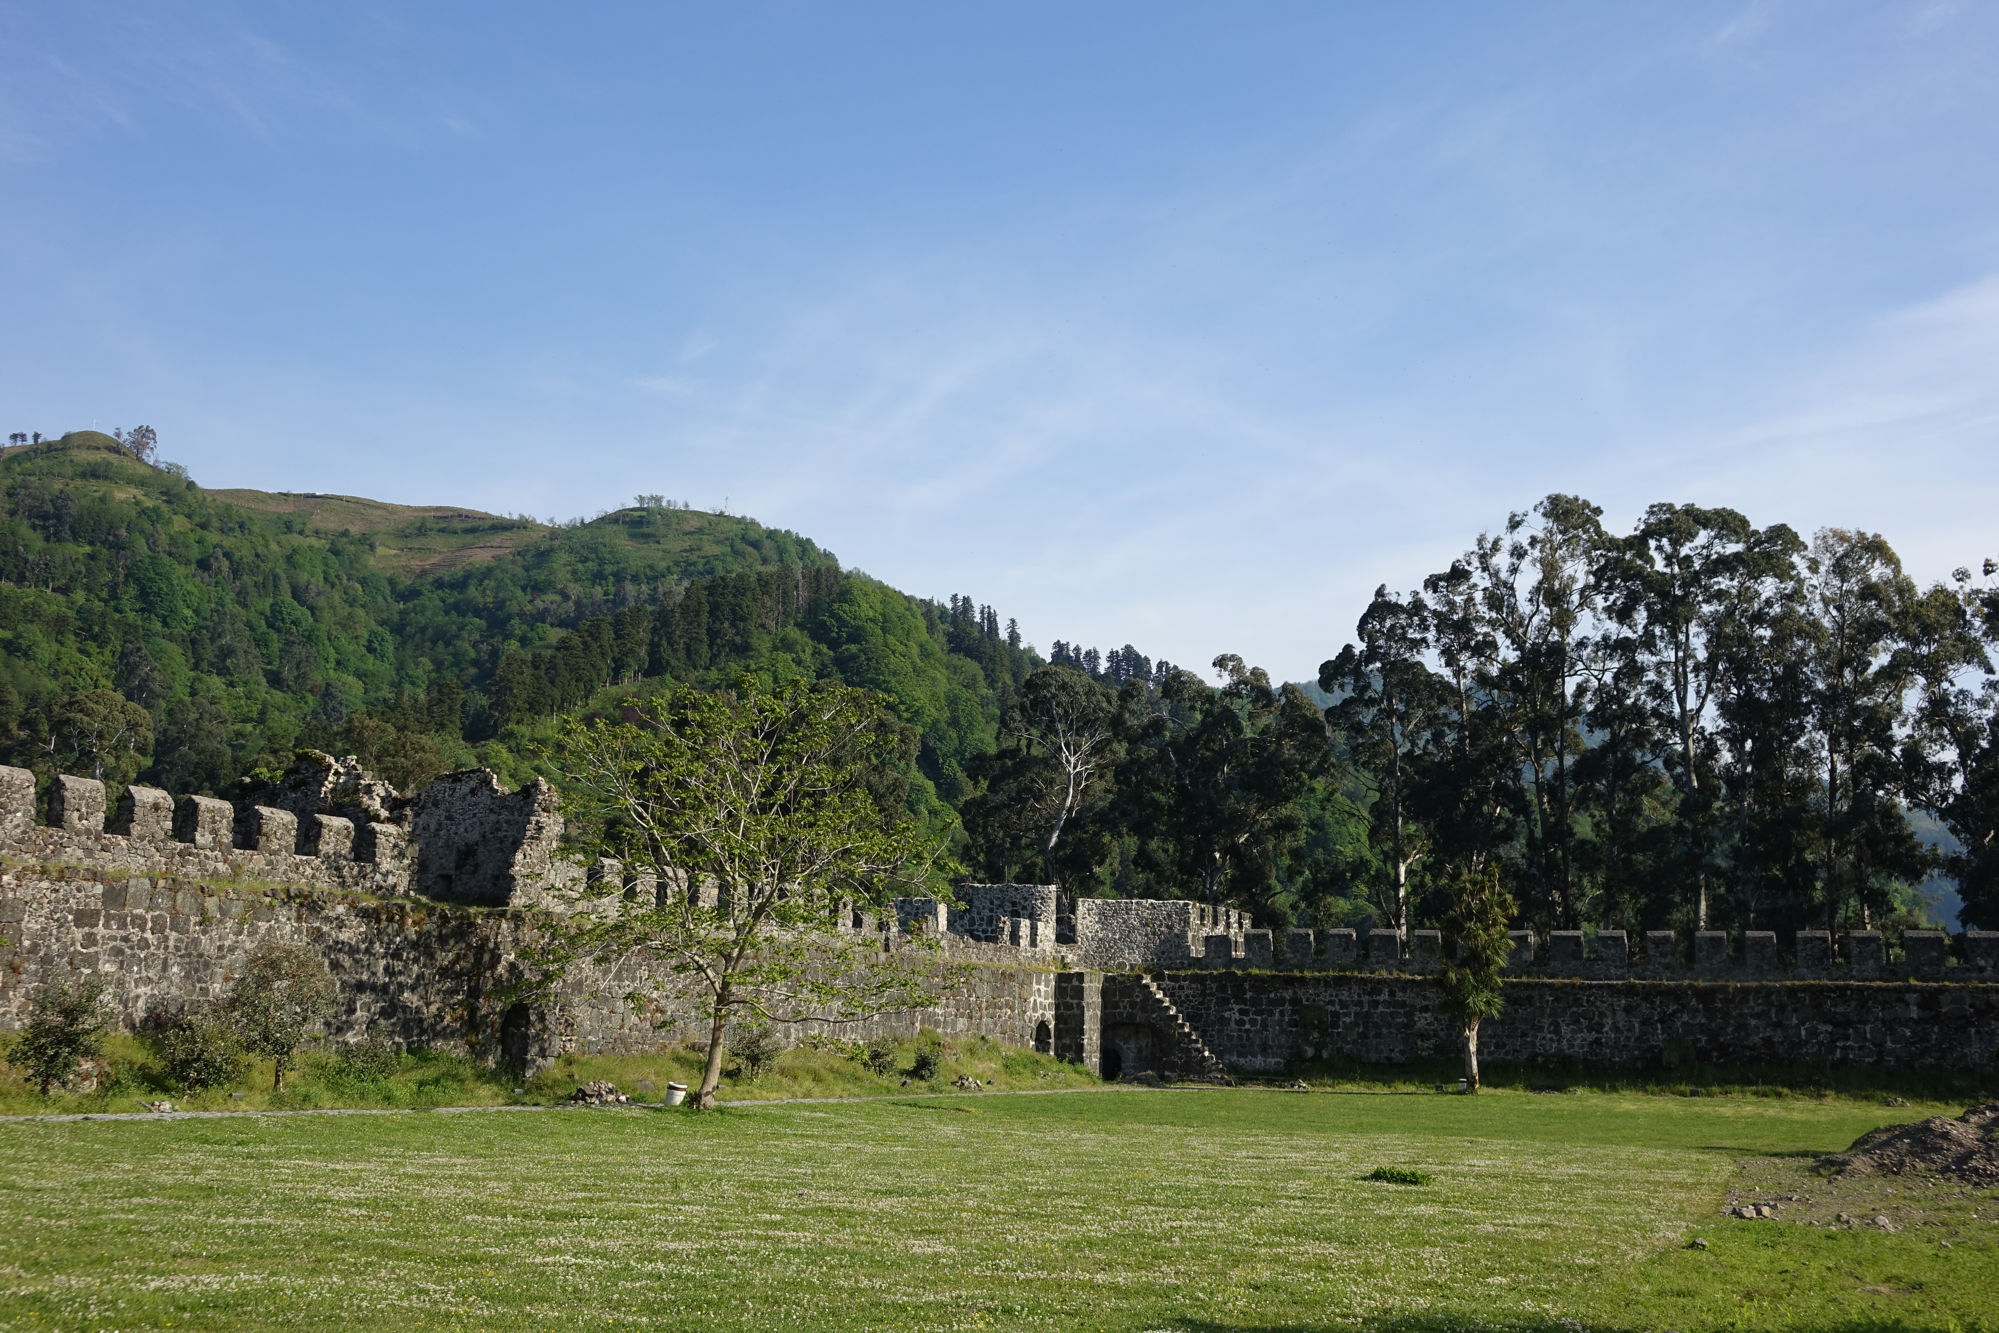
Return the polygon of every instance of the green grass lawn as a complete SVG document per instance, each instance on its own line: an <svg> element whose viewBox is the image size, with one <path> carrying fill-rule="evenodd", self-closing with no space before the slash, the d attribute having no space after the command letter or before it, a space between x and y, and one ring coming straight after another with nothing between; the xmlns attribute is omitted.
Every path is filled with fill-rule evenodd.
<svg viewBox="0 0 1999 1333"><path fill-rule="evenodd" d="M1842 1147L1866 1127L1958 1107L1893 1109L1847 1099L1673 1098L1604 1093L1557 1096L1106 1089L1023 1096L890 1097L848 1104L740 1106L710 1115L637 1111L0 1124L0 1322L8 1327L113 1328L1028 1328L1231 1330L1515 1328L1999 1328L1999 1193L1878 1186L1867 1206L1897 1208L1895 1233L1723 1218L1729 1192L1820 1187L1802 1155ZM1421 1186L1362 1179L1381 1166L1427 1173Z"/></svg>

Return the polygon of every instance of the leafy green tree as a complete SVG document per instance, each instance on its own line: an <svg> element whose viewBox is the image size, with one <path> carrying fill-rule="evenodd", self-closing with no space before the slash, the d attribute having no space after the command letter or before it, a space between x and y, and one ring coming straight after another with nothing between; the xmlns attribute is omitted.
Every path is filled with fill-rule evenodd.
<svg viewBox="0 0 1999 1333"><path fill-rule="evenodd" d="M174 793L220 793L232 776L227 717L217 702L203 698L180 698L167 704L153 751L153 764L146 774L152 782Z"/></svg>
<svg viewBox="0 0 1999 1333"><path fill-rule="evenodd" d="M153 464L157 456L157 433L154 428L146 425L140 425L133 428L123 439L124 446L133 457L143 463Z"/></svg>
<svg viewBox="0 0 1999 1333"><path fill-rule="evenodd" d="M1461 880L1455 885L1443 932L1456 953L1439 978L1445 1012L1460 1024L1464 1039L1465 1075L1468 1092L1479 1091L1478 1037L1482 1021L1499 1016L1505 1006L1501 975L1511 956L1510 923L1517 909L1516 901L1502 889L1496 868L1489 868Z"/></svg>
<svg viewBox="0 0 1999 1333"><path fill-rule="evenodd" d="M1781 575L1788 560L1781 549L1763 541L1743 516L1731 509L1657 503L1648 508L1632 536L1611 546L1604 563L1607 615L1628 634L1627 660L1603 674L1595 698L1593 727L1612 715L1627 723L1626 734L1636 737L1647 723L1631 706L1633 693L1650 706L1661 734L1657 758L1677 793L1675 865L1654 867L1691 886L1696 929L1706 927L1710 876L1717 853L1718 739L1714 733L1712 709L1726 636L1718 633L1718 618L1726 614L1729 588L1746 577Z"/></svg>
<svg viewBox="0 0 1999 1333"><path fill-rule="evenodd" d="M1145 868L1207 902L1236 901L1254 909L1271 907L1280 864L1295 844L1305 821L1296 802L1330 766L1331 751L1321 711L1294 685L1273 686L1265 670L1248 666L1235 654L1223 654L1213 663L1224 684L1216 690L1184 670L1172 672L1154 696L1129 685L1123 698L1135 706L1120 723L1127 736L1126 757L1118 772L1120 807L1116 814L1140 839L1139 859Z"/></svg>
<svg viewBox="0 0 1999 1333"><path fill-rule="evenodd" d="M56 1086L70 1081L83 1061L100 1057L110 1018L105 1002L107 990L105 980L95 975L47 979L31 995L28 1019L8 1058L10 1062L26 1070L47 1098Z"/></svg>
<svg viewBox="0 0 1999 1333"><path fill-rule="evenodd" d="M267 939L250 953L244 974L231 990L227 1003L228 1015L246 1050L274 1060L273 1092L281 1089L286 1072L295 1060L297 1048L334 1012L338 992L327 966L317 953L303 944Z"/></svg>
<svg viewBox="0 0 1999 1333"><path fill-rule="evenodd" d="M92 689L68 693L55 700L42 714L33 730L52 770L95 778L117 786L128 784L143 765L153 745L152 719L145 709L110 690Z"/></svg>
<svg viewBox="0 0 1999 1333"><path fill-rule="evenodd" d="M1823 779L1824 818L1821 883L1829 920L1837 924L1846 905L1853 906L1864 929L1887 904L1883 880L1920 880L1927 865L1905 815L1897 739L1912 675L1903 639L1917 593L1886 541L1876 535L1829 528L1816 534L1807 563L1809 607L1820 630L1815 676L1814 719Z"/></svg>
<svg viewBox="0 0 1999 1333"><path fill-rule="evenodd" d="M1999 680L1993 673L1991 648L1999 645L1999 587L1976 585L1968 568L1954 574L1955 587L1935 586L1911 606L1905 629L1905 651L1917 682L1917 705L1902 757L1913 801L1937 815L1958 843L1943 859L1963 901L1961 919L1966 928L1999 929ZM1983 572L1988 581L1999 568L1999 562L1986 561Z"/></svg>
<svg viewBox="0 0 1999 1333"><path fill-rule="evenodd" d="M898 886L919 884L935 851L925 845L905 810L883 799L877 770L893 765L905 733L872 694L851 687L795 681L772 686L745 674L732 691L708 693L685 687L632 713L632 721L571 721L563 729L556 762L627 866L653 871L662 887L651 902L606 884L563 927L549 958L548 982L558 979L579 959L638 963L643 981L627 997L642 1013L669 1011L694 999L708 1022L707 1058L695 1105L710 1108L720 1079L728 1024L740 1013L762 1022L852 1018L931 1006L938 999L938 970L917 953L883 952L878 943L834 928L854 903L884 909Z"/></svg>
<svg viewBox="0 0 1999 1333"><path fill-rule="evenodd" d="M1511 788L1522 835L1521 873L1534 915L1563 928L1579 924L1582 908L1575 868L1579 813L1572 765L1582 746L1584 641L1603 592L1597 574L1606 542L1598 507L1571 495L1550 495L1529 514L1513 513L1501 537L1482 536L1474 548L1483 614L1502 653L1479 682L1512 747Z"/></svg>
<svg viewBox="0 0 1999 1333"><path fill-rule="evenodd" d="M1422 658L1429 646L1428 611L1420 595L1397 598L1381 585L1356 625L1360 643L1346 645L1337 657L1320 665L1317 684L1322 691L1337 692L1340 697L1324 711L1326 719L1372 793L1371 823L1380 841L1379 858L1387 880L1372 894L1387 926L1399 932L1409 927L1410 870L1427 850L1427 836L1412 818L1410 795L1417 767L1433 742L1434 716L1444 702L1442 683L1433 676Z"/></svg>
<svg viewBox="0 0 1999 1333"><path fill-rule="evenodd" d="M1005 743L992 754L975 760L972 775L985 780L984 790L964 805L965 823L983 863L1010 873L1019 866L1038 867L1049 879L1064 880L1057 848L1076 820L1102 802L1109 791L1117 757L1116 704L1110 692L1073 668L1048 666L1027 677L1000 727ZM1088 859L1080 866L1071 865L1080 873L1088 869Z"/></svg>
<svg viewBox="0 0 1999 1333"><path fill-rule="evenodd" d="M166 1082L184 1094L232 1084L242 1072L245 1062L243 1041L235 1025L226 1013L206 1005L186 1009L157 1026L149 1036Z"/></svg>

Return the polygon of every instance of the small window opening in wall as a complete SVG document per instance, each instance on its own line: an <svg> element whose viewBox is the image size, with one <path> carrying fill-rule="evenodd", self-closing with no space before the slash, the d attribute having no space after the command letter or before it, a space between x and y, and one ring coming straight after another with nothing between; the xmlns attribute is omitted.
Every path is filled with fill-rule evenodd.
<svg viewBox="0 0 1999 1333"><path fill-rule="evenodd" d="M1120 1077L1122 1070L1122 1055L1116 1047L1105 1047L1101 1057L1101 1077L1107 1081L1115 1081Z"/></svg>
<svg viewBox="0 0 1999 1333"><path fill-rule="evenodd" d="M1034 1048L1037 1053L1046 1054L1052 1053L1052 1031L1049 1023L1044 1019L1037 1023L1034 1033Z"/></svg>

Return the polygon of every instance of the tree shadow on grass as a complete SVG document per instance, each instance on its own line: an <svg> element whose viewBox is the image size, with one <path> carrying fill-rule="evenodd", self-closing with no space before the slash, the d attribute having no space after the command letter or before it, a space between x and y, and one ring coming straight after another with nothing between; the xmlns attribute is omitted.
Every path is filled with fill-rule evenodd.
<svg viewBox="0 0 1999 1333"><path fill-rule="evenodd" d="M1153 1326L1157 1333L1351 1333L1357 1326L1371 1333L1656 1333L1667 1325L1638 1325L1563 1319L1489 1319L1469 1315L1424 1314L1369 1321L1359 1325L1344 1323L1305 1323L1241 1324L1184 1319ZM1833 1324L1811 1324L1812 1333L1906 1333L1934 1327L1930 1322L1915 1324L1894 1318L1850 1320Z"/></svg>

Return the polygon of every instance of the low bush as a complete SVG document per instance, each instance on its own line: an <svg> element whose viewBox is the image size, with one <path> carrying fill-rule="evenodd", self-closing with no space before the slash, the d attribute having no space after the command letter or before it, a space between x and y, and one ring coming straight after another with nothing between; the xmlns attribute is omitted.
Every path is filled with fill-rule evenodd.
<svg viewBox="0 0 1999 1333"><path fill-rule="evenodd" d="M335 1072L352 1080L386 1080L396 1073L400 1064L400 1051L396 1045L378 1036L370 1035L341 1046L333 1053L332 1066Z"/></svg>
<svg viewBox="0 0 1999 1333"><path fill-rule="evenodd" d="M159 1023L149 1035L165 1083L183 1094L232 1085L241 1077L248 1061L236 1029L222 1014L209 1007L188 1009Z"/></svg>
<svg viewBox="0 0 1999 1333"><path fill-rule="evenodd" d="M1431 1184L1433 1179L1432 1175L1419 1169L1396 1167L1378 1167L1359 1178L1363 1180L1404 1185L1420 1186Z"/></svg>
<svg viewBox="0 0 1999 1333"><path fill-rule="evenodd" d="M897 1058L897 1044L892 1038L880 1037L866 1044L859 1053L860 1063L873 1074L886 1075L893 1071Z"/></svg>
<svg viewBox="0 0 1999 1333"><path fill-rule="evenodd" d="M940 1071L943 1054L941 1039L934 1033L926 1029L919 1037L914 1050L910 1074L913 1079L927 1081L935 1079Z"/></svg>
<svg viewBox="0 0 1999 1333"><path fill-rule="evenodd" d="M84 1061L100 1057L109 1018L104 1002L107 984L98 976L88 975L80 977L47 980L32 993L27 1023L8 1053L9 1062L24 1069L46 1098L59 1086L66 1086Z"/></svg>
<svg viewBox="0 0 1999 1333"><path fill-rule="evenodd" d="M745 1028L729 1041L727 1050L734 1062L731 1076L747 1082L755 1082L768 1072L785 1049L783 1041L768 1024L756 1024Z"/></svg>

